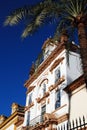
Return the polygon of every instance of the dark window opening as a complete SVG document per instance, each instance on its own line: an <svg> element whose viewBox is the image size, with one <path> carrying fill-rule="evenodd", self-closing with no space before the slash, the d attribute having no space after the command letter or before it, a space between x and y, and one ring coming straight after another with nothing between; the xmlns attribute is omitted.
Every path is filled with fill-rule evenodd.
<svg viewBox="0 0 87 130"><path fill-rule="evenodd" d="M32 102L32 92L29 96L29 106Z"/></svg>
<svg viewBox="0 0 87 130"><path fill-rule="evenodd" d="M60 66L59 68L55 70L55 84L58 80L59 78L60 80Z"/></svg>
<svg viewBox="0 0 87 130"><path fill-rule="evenodd" d="M45 112L46 114L46 105L45 105L41 107L41 118L42 116L41 121L45 120L43 119Z"/></svg>
<svg viewBox="0 0 87 130"><path fill-rule="evenodd" d="M56 100L55 104L55 108L56 110L59 106L60 108L60 90L55 92L57 93L55 95L56 97L55 102Z"/></svg>
<svg viewBox="0 0 87 130"><path fill-rule="evenodd" d="M27 126L29 126L30 122L30 112L29 110L27 117Z"/></svg>
<svg viewBox="0 0 87 130"><path fill-rule="evenodd" d="M46 84L44 82L43 87L43 96L45 94L46 90Z"/></svg>

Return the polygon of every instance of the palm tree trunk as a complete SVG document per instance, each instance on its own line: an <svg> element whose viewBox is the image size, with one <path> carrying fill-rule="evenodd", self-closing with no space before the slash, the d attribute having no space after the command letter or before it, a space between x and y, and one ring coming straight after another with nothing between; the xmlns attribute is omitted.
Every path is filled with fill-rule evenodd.
<svg viewBox="0 0 87 130"><path fill-rule="evenodd" d="M82 65L84 77L86 84L86 88L87 86L87 39L85 27L84 23L79 23L78 26L78 34L80 45L80 50L82 62Z"/></svg>

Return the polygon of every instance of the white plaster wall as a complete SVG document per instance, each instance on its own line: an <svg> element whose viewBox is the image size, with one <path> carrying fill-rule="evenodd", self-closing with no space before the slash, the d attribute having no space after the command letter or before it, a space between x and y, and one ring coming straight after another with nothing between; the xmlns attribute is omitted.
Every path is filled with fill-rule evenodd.
<svg viewBox="0 0 87 130"><path fill-rule="evenodd" d="M6 127L6 130L14 130L14 124L10 125L7 129Z"/></svg>
<svg viewBox="0 0 87 130"><path fill-rule="evenodd" d="M30 86L36 86L33 92L33 100L35 105L31 108L30 109L31 114L30 116L30 120L31 120L39 115L41 115L41 104L38 104L36 101L37 96L38 98L39 91L38 93L39 89L39 85L41 81L42 80L46 78L48 79L47 89L47 91L49 86L50 88L50 85L53 85L55 80L54 77L55 79L54 72L55 70L58 66L51 72L49 71L51 67L51 66L55 61L56 60L61 57L65 57L65 58L59 65L61 69L61 76L64 76L65 77L65 81L60 85L60 88L65 88L67 85L67 81L68 79L68 83L69 83L75 79L80 75L81 75L81 67L78 67L82 65L81 64L80 59L78 54L72 53L71 54L73 55L70 55L70 65L68 68L66 61L67 63L66 59L66 55L65 51L66 53L65 49L60 55L59 53L59 56L54 59L54 60L50 65L49 67L44 70L45 71L41 73L35 81L32 82ZM60 116L64 114L68 113L68 95L63 91L61 91L61 106L65 105L66 103L66 106L60 109L55 113L59 116ZM55 109L55 91L54 89L51 93L50 91L50 96L46 99L48 100L49 97L50 102L49 105L46 100L46 104L47 106L46 108L46 112L49 113L53 112ZM26 124L27 116L27 112L25 112L24 127ZM28 97L26 100L26 106L28 103ZM73 99L72 102L74 102L73 100L75 99ZM41 90L40 93L42 93Z"/></svg>
<svg viewBox="0 0 87 130"><path fill-rule="evenodd" d="M35 111L34 107L34 106L30 108L30 120L32 120L35 116L36 115L34 109Z"/></svg>
<svg viewBox="0 0 87 130"><path fill-rule="evenodd" d="M53 72L49 72L48 81L49 79L49 87L54 84L54 77Z"/></svg>
<svg viewBox="0 0 87 130"><path fill-rule="evenodd" d="M26 111L24 117L24 119L23 126L27 126L27 123L28 111Z"/></svg>
<svg viewBox="0 0 87 130"><path fill-rule="evenodd" d="M48 97L46 101L46 113L50 113L51 109L50 111L50 98Z"/></svg>
<svg viewBox="0 0 87 130"><path fill-rule="evenodd" d="M67 108L68 110L69 101L68 103L69 98L67 93L63 90L61 90L61 106L65 105L66 104L67 104Z"/></svg>
<svg viewBox="0 0 87 130"><path fill-rule="evenodd" d="M29 102L29 94L27 94L26 99L26 106L30 105L28 104Z"/></svg>
<svg viewBox="0 0 87 130"><path fill-rule="evenodd" d="M37 116L41 115L41 104L38 104L37 107Z"/></svg>
<svg viewBox="0 0 87 130"><path fill-rule="evenodd" d="M67 84L70 84L72 81L74 81L75 79L82 75L82 68L81 68L81 58L80 58L80 55L73 52L70 52L70 54L69 54L69 66L67 66L67 73L66 74L67 74ZM67 62L67 61L66 62ZM66 64L67 64L67 63Z"/></svg>
<svg viewBox="0 0 87 130"><path fill-rule="evenodd" d="M36 87L33 91L32 100L34 104L34 106L30 108L31 113L30 114L30 120L31 120L37 116L37 103L36 99L38 95L38 92Z"/></svg>
<svg viewBox="0 0 87 130"><path fill-rule="evenodd" d="M55 109L55 91L53 91L55 90L51 91L50 95L50 99L49 110L48 110L50 113L54 111Z"/></svg>
<svg viewBox="0 0 87 130"><path fill-rule="evenodd" d="M54 112L54 114L58 117L59 117L68 113L68 107L65 103L65 105L58 108L57 111Z"/></svg>
<svg viewBox="0 0 87 130"><path fill-rule="evenodd" d="M36 98L37 98L40 92L41 95L42 93L41 91L39 92L39 85L41 81L42 80L46 78L48 79L47 90L48 92L48 87L50 87L50 85L53 85L55 80L54 71L52 72L49 71L50 68L53 63L51 63L51 65L46 68L46 70L30 85L33 86L35 85L36 86L34 90L33 91L33 97L34 105L31 109L30 107L30 121L36 117L40 115L41 115L41 104L40 104L36 102ZM54 111L55 109L55 91L54 89L51 93L50 91L50 96L46 99L46 113L50 113ZM65 59L64 59L61 65L61 63L60 62L61 66L61 75L66 75L66 74ZM56 59L55 58L53 62L55 62L55 60L59 58L64 56L65 57L65 51L63 51ZM27 114L27 112L25 112L24 125L25 126L26 126ZM26 105L28 105L28 101L29 97L28 95L29 95L28 93L26 100ZM48 99L49 97L49 105L48 103ZM63 102L65 101L61 101ZM63 104L65 103L61 103Z"/></svg>
<svg viewBox="0 0 87 130"><path fill-rule="evenodd" d="M60 116L65 114L68 113L68 95L65 91L61 90L61 106L55 110L55 90L53 90L50 94L50 98L49 96L50 100L50 104L48 104L47 109L47 113L52 113L53 111L56 115L57 113L57 116Z"/></svg>
<svg viewBox="0 0 87 130"><path fill-rule="evenodd" d="M74 91L73 91L70 102L71 109L70 110L70 119L73 120L77 118L78 120L78 118L83 116L87 117L87 88L86 90L85 85L82 85L82 86Z"/></svg>

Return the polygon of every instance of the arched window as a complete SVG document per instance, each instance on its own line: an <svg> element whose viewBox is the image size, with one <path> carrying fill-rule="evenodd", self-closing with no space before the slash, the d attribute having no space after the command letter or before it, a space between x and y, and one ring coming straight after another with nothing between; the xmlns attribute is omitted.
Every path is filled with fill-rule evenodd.
<svg viewBox="0 0 87 130"><path fill-rule="evenodd" d="M48 79L47 78L43 79L39 84L38 91L38 97L42 98L46 92L47 90Z"/></svg>

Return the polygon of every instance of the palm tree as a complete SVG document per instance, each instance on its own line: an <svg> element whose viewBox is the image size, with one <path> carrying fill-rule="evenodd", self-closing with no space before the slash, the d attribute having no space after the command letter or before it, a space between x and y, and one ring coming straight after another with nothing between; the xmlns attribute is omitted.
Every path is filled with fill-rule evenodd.
<svg viewBox="0 0 87 130"><path fill-rule="evenodd" d="M85 82L87 87L87 34L86 30L87 26L87 0L43 0L43 1L38 3L34 5L29 6L25 6L25 7L17 9L11 13L11 15L7 17L4 24L6 25L10 25L11 26L17 24L22 20L25 20L26 22L26 26L22 34L22 38L24 38L28 36L28 35L32 35L39 27L45 23L50 22L48 23L55 22L57 26L56 29L54 36L54 38L57 38L59 33L60 33L63 28L70 32L73 30L73 31L77 29L77 36L79 40L81 56L82 60L83 69Z"/></svg>

